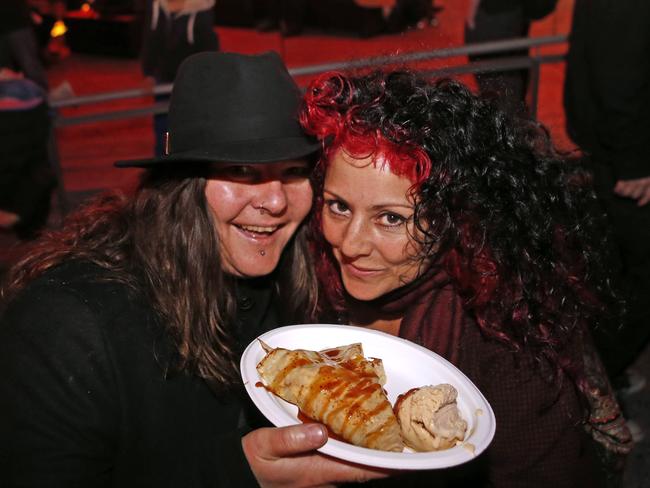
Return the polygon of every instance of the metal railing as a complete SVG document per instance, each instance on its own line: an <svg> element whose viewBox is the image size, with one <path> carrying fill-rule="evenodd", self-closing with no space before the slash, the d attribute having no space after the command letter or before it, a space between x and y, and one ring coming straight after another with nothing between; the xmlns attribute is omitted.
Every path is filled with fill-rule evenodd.
<svg viewBox="0 0 650 488"><path fill-rule="evenodd" d="M530 50L528 55L511 56L467 63L424 71L432 76L452 76L461 74L498 72L528 69L531 98L529 110L532 116L536 118L539 92L540 69L542 64L560 62L564 60L564 54L541 55L540 48L555 45L561 45L567 42L567 35L514 39L476 44L396 55L312 65L288 69L293 77L308 76L334 70L358 70L389 66L400 66L440 59L468 56L501 54L515 51ZM147 106L127 109L100 110L91 113L79 115L65 115L60 109L93 105L118 100L168 94L172 91L172 83L152 87L100 93L51 102L51 107L55 109L54 127L62 127L79 124L138 117L166 112L168 107L166 102L157 102ZM68 199L63 184L59 155L54 134L50 139L50 160L59 182L59 204L64 214L68 207Z"/></svg>

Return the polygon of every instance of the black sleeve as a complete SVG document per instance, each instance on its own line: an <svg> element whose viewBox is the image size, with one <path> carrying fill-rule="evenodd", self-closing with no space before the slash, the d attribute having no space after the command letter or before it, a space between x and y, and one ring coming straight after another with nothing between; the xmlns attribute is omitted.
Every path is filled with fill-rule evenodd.
<svg viewBox="0 0 650 488"><path fill-rule="evenodd" d="M219 38L214 28L214 17L211 11L204 11L197 14L194 26L195 50L199 52L206 51L218 51L220 48Z"/></svg>
<svg viewBox="0 0 650 488"><path fill-rule="evenodd" d="M119 418L114 377L110 365L110 359L98 319L84 302L60 285L45 285L28 290L8 307L0 323L0 486L44 487L109 486Z"/></svg>
<svg viewBox="0 0 650 488"><path fill-rule="evenodd" d="M625 2L613 2L599 0L597 9L585 9L583 15L590 16L594 26L590 41L591 75L601 109L601 118L595 125L601 143L615 158L615 166L618 179L631 179L650 176L650 160L648 160L647 139L650 84L650 3L646 0L629 0Z"/></svg>
<svg viewBox="0 0 650 488"><path fill-rule="evenodd" d="M222 467L219 471L219 486L244 487L257 487L258 483L245 455L243 449L242 442L242 438L247 432L241 429L237 430L233 430L224 436L223 441L223 455L218 461Z"/></svg>

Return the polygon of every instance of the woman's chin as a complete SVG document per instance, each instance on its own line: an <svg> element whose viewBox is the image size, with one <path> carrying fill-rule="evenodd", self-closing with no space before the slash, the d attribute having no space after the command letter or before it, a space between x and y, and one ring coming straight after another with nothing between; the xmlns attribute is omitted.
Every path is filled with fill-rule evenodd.
<svg viewBox="0 0 650 488"><path fill-rule="evenodd" d="M234 276L245 279L262 277L273 273L279 263L280 253L273 249L268 249L263 252L258 251L245 255L243 259L230 259L223 262L224 271Z"/></svg>
<svg viewBox="0 0 650 488"><path fill-rule="evenodd" d="M344 286L347 293L353 298L360 301L369 301L373 300L382 296L385 292L377 287L366 284L361 285L358 283L346 283L344 279Z"/></svg>

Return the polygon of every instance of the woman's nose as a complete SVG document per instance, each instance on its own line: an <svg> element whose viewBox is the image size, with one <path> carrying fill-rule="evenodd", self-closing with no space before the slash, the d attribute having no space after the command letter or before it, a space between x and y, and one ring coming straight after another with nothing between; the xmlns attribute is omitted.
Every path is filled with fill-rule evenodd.
<svg viewBox="0 0 650 488"><path fill-rule="evenodd" d="M370 231L367 227L365 222L361 219L352 219L344 230L340 247L340 250L343 255L349 258L356 258L362 256L369 255L372 248Z"/></svg>
<svg viewBox="0 0 650 488"><path fill-rule="evenodd" d="M253 208L263 209L272 214L279 214L285 211L288 205L286 192L283 183L278 180L272 180L259 184L256 188L256 197L253 202Z"/></svg>

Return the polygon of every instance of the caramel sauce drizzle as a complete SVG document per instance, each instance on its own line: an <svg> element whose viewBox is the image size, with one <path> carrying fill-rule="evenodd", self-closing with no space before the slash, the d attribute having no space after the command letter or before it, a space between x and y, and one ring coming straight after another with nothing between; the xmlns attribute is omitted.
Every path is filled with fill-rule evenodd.
<svg viewBox="0 0 650 488"><path fill-rule="evenodd" d="M346 442L357 434L358 430L372 425L371 420L377 418L385 409L393 409L388 402L380 401L377 406L367 405L378 391L382 389L375 370L367 364L365 358L357 356L345 361L334 361L341 354L339 349L326 351L323 355L333 360L338 367L328 364L321 365L306 394L303 408L298 411L298 419L304 423L325 422L331 426L336 425L336 432L327 426L330 438ZM256 386L261 386L272 392L278 391L291 371L298 367L315 363L308 359L297 355L276 375L272 385L266 386L257 381ZM372 431L366 432L360 444L373 448L374 442L395 420L389 416L380 426L372 426Z"/></svg>

